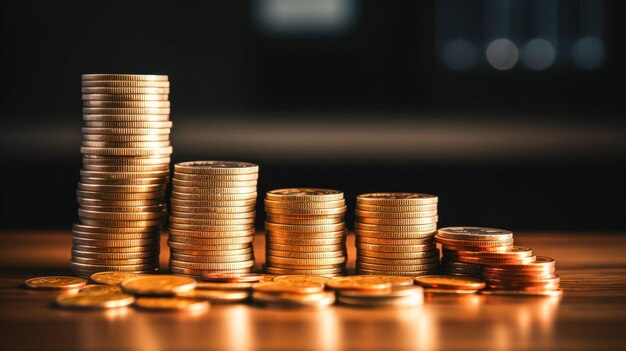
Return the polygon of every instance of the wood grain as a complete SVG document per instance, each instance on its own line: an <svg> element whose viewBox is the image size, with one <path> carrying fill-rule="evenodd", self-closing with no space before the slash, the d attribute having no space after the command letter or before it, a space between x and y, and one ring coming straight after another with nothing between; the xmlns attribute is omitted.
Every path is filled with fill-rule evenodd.
<svg viewBox="0 0 626 351"><path fill-rule="evenodd" d="M22 288L22 282L29 277L52 274L69 274L68 266L71 238L70 232L13 232L0 234L0 349L7 350L332 350L557 350L626 349L626 235L553 233L516 234L516 243L532 247L536 254L555 257L565 294L562 298L523 298L492 296L430 296L425 305L417 309L391 310L356 309L338 306L318 311L301 311L266 309L245 305L215 305L207 312L199 315L180 313L150 313L128 309L105 311L71 311L55 308L50 304L55 292L35 291ZM263 238L260 234L254 244L258 262L263 258ZM352 267L354 259L353 237L348 242ZM162 268L166 268L167 248L163 242Z"/></svg>

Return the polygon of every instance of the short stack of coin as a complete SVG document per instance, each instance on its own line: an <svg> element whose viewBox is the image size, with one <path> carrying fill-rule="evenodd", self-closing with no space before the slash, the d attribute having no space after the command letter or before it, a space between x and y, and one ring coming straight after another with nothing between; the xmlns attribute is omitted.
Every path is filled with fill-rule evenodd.
<svg viewBox="0 0 626 351"><path fill-rule="evenodd" d="M175 164L175 169L171 199L171 212L169 228L170 268L171 273L199 278L205 273L243 273L250 272L254 266L253 244L255 231L255 209L257 193L258 165L250 163L233 161L194 161Z"/></svg>
<svg viewBox="0 0 626 351"><path fill-rule="evenodd" d="M83 74L82 79L83 117L84 121L82 151L83 157L83 169L78 187L79 221L73 227L72 269L78 276L87 277L96 272L109 271L150 272L158 268L159 242L160 228L167 214L164 196L169 177L169 166L172 149L169 142L169 136L172 123L169 119L170 110L168 77L164 75L90 74Z"/></svg>
<svg viewBox="0 0 626 351"><path fill-rule="evenodd" d="M463 259L472 253L476 256L482 254L510 252L513 248L513 233L507 230L491 228L475 227L450 227L439 229L435 239L442 247L442 273L450 275L456 275L481 278L481 264L471 259Z"/></svg>
<svg viewBox="0 0 626 351"><path fill-rule="evenodd" d="M526 260L514 259L494 259L483 262L482 276L487 282L488 287L493 291L502 291L503 294L511 291L515 291L521 294L532 295L556 295L560 294L560 277L555 274L555 260L551 258L542 256L530 256Z"/></svg>
<svg viewBox="0 0 626 351"><path fill-rule="evenodd" d="M439 266L439 253L434 242L438 222L437 209L438 198L432 195L415 193L371 193L359 195L357 199L356 215L357 219L355 226L357 254L357 274L367 274L408 276L417 276L437 273Z"/></svg>
<svg viewBox="0 0 626 351"><path fill-rule="evenodd" d="M345 242L346 236L346 229L344 218L346 207L343 193L337 190L309 188L292 188L269 191L265 197L266 221L266 251L265 272L272 274L279 274L331 276L343 274L345 270L347 255Z"/></svg>

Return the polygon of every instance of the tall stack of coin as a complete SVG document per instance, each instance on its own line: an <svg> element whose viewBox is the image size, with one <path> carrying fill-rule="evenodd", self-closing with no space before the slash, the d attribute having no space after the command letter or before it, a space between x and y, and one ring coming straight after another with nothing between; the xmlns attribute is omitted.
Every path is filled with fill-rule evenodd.
<svg viewBox="0 0 626 351"><path fill-rule="evenodd" d="M477 277L481 277L481 264L470 259L464 259L464 257L472 255L471 253L481 254L510 252L513 248L513 233L507 230L491 228L473 227L447 227L449 228L440 228L434 240L442 245L442 270L445 274Z"/></svg>
<svg viewBox="0 0 626 351"><path fill-rule="evenodd" d="M439 267L439 253L434 242L438 222L437 209L438 198L433 195L414 193L371 193L358 195L356 212L357 220L355 226L357 254L357 273L362 274L394 275L403 276L417 276L436 273Z"/></svg>
<svg viewBox="0 0 626 351"><path fill-rule="evenodd" d="M91 74L83 74L82 79L83 116L84 122L82 151L83 157L83 169L78 187L79 221L73 226L72 270L79 276L87 277L96 272L110 271L149 272L158 268L159 242L160 228L167 214L164 197L169 175L169 164L172 151L169 140L171 126L168 77L163 75Z"/></svg>
<svg viewBox="0 0 626 351"><path fill-rule="evenodd" d="M175 169L171 199L171 209L169 237L170 257L170 271L175 274L187 275L199 278L204 274L213 272L228 273L248 273L254 268L253 244L255 231L255 208L257 193L258 165L250 163L231 161L193 161L175 164Z"/></svg>
<svg viewBox="0 0 626 351"><path fill-rule="evenodd" d="M346 229L344 218L346 207L343 193L337 190L309 188L293 188L268 191L265 198L266 220L266 251L265 272L272 274L297 274L328 276L338 275L344 273L347 260L347 255L345 243Z"/></svg>

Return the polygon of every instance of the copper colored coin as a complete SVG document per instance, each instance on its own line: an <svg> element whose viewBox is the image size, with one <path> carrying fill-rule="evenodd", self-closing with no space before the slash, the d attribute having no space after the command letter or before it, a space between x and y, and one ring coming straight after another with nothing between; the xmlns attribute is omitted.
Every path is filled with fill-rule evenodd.
<svg viewBox="0 0 626 351"><path fill-rule="evenodd" d="M455 276L437 275L432 275L428 276L415 277L415 282L419 285L430 288L443 289L470 290L479 290L485 288L486 284L484 281L477 279L467 278Z"/></svg>
<svg viewBox="0 0 626 351"><path fill-rule="evenodd" d="M324 285L319 283L305 282L289 282L273 281L271 282L264 282L260 283L255 287L255 291L259 291L269 293L298 293L303 294L312 293L316 293L320 292L324 290Z"/></svg>
<svg viewBox="0 0 626 351"><path fill-rule="evenodd" d="M223 290L201 289L197 289L179 294L177 296L189 297L207 300L213 303L240 302L247 300L250 296L250 290Z"/></svg>
<svg viewBox="0 0 626 351"><path fill-rule="evenodd" d="M392 284L386 281L375 276L348 276L344 277L338 277L330 279L326 283L326 287L331 289L338 290L389 290L392 288Z"/></svg>
<svg viewBox="0 0 626 351"><path fill-rule="evenodd" d="M171 310L200 311L208 309L209 304L206 300L192 297L141 297L136 300L135 305L136 306L143 309L154 310Z"/></svg>
<svg viewBox="0 0 626 351"><path fill-rule="evenodd" d="M229 282L233 283L238 282L236 283L251 282L260 282L263 278L263 274L257 273L230 274L226 273L208 273L203 275L202 279L205 281L214 282Z"/></svg>
<svg viewBox="0 0 626 351"><path fill-rule="evenodd" d="M524 290L503 290L491 289L489 290L484 290L480 291L481 294L486 295L491 295L514 296L525 296L530 297L537 296L542 297L540 296L545 296L558 297L563 295L563 289L547 290L536 290L532 291Z"/></svg>
<svg viewBox="0 0 626 351"><path fill-rule="evenodd" d="M25 285L30 288L37 289L74 289L82 287L86 285L87 281L84 279L68 276L46 276L42 277L32 278L25 281Z"/></svg>

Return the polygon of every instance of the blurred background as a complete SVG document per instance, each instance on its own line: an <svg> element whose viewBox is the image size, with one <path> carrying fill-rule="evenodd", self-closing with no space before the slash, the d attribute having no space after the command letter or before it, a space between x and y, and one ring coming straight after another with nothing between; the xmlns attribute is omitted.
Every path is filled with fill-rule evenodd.
<svg viewBox="0 0 626 351"><path fill-rule="evenodd" d="M440 226L473 225L501 227L514 230L623 231L626 193L626 124L624 120L625 46L622 38L624 5L617 1L587 0L475 0L387 1L329 0L183 1L40 1L4 0L0 5L1 24L0 67L0 229L68 229L77 217L75 195L80 169L81 117L80 73L168 73L171 83L174 162L201 159L229 159L255 162L261 165L260 194L272 188L303 186L328 187L344 190L349 201L351 213L356 194L377 191L406 191L439 194ZM259 226L264 217L259 205Z"/></svg>

